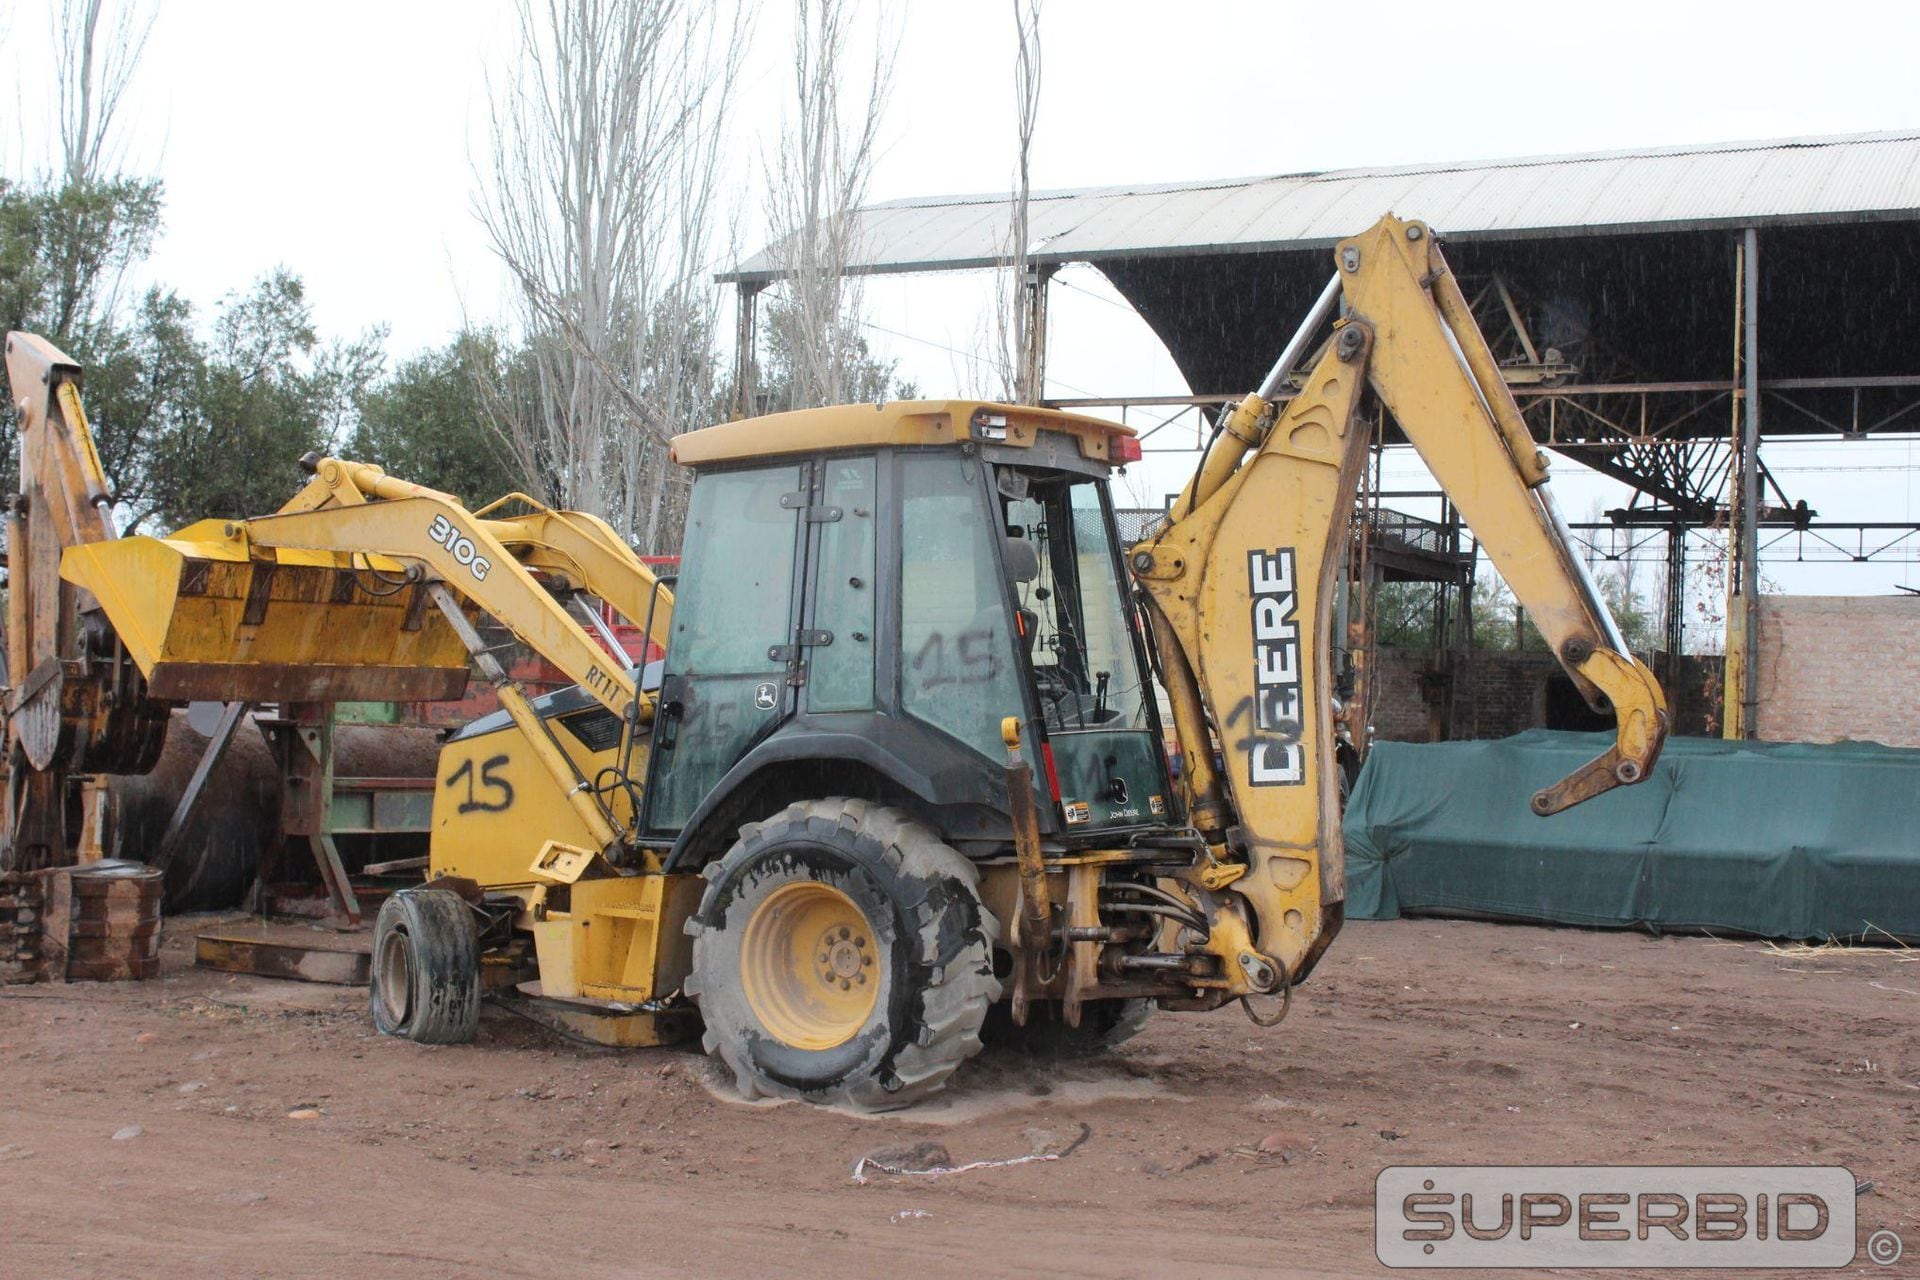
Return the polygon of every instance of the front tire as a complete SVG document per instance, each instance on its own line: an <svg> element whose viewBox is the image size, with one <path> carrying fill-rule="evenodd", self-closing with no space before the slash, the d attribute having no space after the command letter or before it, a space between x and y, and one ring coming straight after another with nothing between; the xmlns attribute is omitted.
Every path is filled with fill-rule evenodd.
<svg viewBox="0 0 1920 1280"><path fill-rule="evenodd" d="M698 1001L706 1028L704 1046L732 1071L742 1094L847 1104L866 1111L902 1108L938 1090L961 1063L979 1051L981 1023L1001 990L990 963L999 925L980 901L977 870L932 831L898 810L856 799L837 798L794 804L765 822L746 825L729 853L704 871L710 885L688 930L694 937L692 971L684 989Z"/></svg>
<svg viewBox="0 0 1920 1280"><path fill-rule="evenodd" d="M472 911L461 897L449 890L422 888L393 893L382 905L376 920L370 979L370 1006L375 1027L380 1033L428 1044L467 1043L477 1034L480 998L478 931Z"/></svg>

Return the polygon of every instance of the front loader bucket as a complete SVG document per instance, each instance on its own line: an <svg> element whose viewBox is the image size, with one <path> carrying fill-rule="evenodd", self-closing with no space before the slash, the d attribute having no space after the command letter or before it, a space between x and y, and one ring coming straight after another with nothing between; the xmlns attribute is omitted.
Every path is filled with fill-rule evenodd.
<svg viewBox="0 0 1920 1280"><path fill-rule="evenodd" d="M250 548L223 521L207 519L165 538L139 536L69 547L61 560L61 577L92 593L144 676L154 698L268 702L457 700L464 692L470 660L463 643L399 562L377 556Z"/></svg>

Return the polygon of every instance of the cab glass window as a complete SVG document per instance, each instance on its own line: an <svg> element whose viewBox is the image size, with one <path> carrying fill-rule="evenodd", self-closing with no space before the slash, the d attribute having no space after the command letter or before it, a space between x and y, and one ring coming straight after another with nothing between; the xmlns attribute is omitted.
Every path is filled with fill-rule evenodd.
<svg viewBox="0 0 1920 1280"><path fill-rule="evenodd" d="M1009 572L1014 580L1018 623L1045 723L1051 733L1104 729L1148 729L1148 691L1134 645L1132 614L1120 587L1118 557L1109 529L1098 483L1088 478L1057 473L1008 472L1002 467L1001 494L1005 520L1014 543L1025 542L1033 550L1009 557Z"/></svg>
<svg viewBox="0 0 1920 1280"><path fill-rule="evenodd" d="M906 712L939 728L994 759L1004 754L999 727L1003 717L1024 715L995 542L1005 536L982 488L981 461L949 452L907 455L901 457L901 705Z"/></svg>
<svg viewBox="0 0 1920 1280"><path fill-rule="evenodd" d="M797 465L702 476L692 492L684 542L687 549L673 611L673 639L667 669L674 674L730 675L760 672L769 668L768 646L790 643L796 512L780 505L780 498L802 489Z"/></svg>
<svg viewBox="0 0 1920 1280"><path fill-rule="evenodd" d="M807 688L808 710L815 712L866 710L873 706L875 610L874 458L829 458L819 465L824 469L822 503L841 512L839 519L821 523L812 626L832 632L830 644L810 649Z"/></svg>

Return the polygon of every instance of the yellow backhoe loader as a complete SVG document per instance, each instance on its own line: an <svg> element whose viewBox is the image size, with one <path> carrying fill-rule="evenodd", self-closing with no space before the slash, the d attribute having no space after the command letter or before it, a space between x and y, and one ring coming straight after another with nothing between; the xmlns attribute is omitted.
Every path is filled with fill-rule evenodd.
<svg viewBox="0 0 1920 1280"><path fill-rule="evenodd" d="M1432 469L1580 689L1619 722L1612 749L1532 801L1542 817L1647 774L1667 730L1661 689L1622 641L1547 498L1547 472L1428 227L1390 217L1336 248L1334 275L1260 390L1227 412L1164 526L1132 548L1117 538L1107 477L1141 453L1126 427L1039 408L951 400L826 408L729 423L678 437L674 457L695 474L679 578L671 591L601 522L515 497L481 510L343 459L309 459L309 486L276 515L73 546L63 561L159 698L176 686L281 687L297 676L313 699L367 666L432 676L457 642L498 690L503 710L453 734L439 763L428 883L388 899L377 921L370 1005L379 1030L428 1042L470 1039L484 991L515 992L576 1031L613 1044L653 1044L699 1033L747 1092L885 1109L926 1096L995 1033L1017 1041L1110 1041L1134 1032L1150 1009L1205 1010L1240 1001L1261 1021L1275 1020L1340 928L1343 887L1328 628L1366 436L1355 409L1370 386ZM484 612L568 673L575 687L529 701L499 668L475 624ZM633 664L568 603L582 593L606 602L661 646L663 661ZM1170 712L1181 768L1164 754L1158 687Z"/></svg>

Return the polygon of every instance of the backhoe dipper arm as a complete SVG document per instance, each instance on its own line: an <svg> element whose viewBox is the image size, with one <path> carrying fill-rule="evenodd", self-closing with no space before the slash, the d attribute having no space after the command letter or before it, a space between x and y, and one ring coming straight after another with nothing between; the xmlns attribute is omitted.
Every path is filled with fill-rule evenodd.
<svg viewBox="0 0 1920 1280"><path fill-rule="evenodd" d="M1619 785L1640 782L1654 764L1668 729L1664 695L1651 671L1634 658L1578 554L1548 489L1547 457L1535 444L1433 236L1423 224L1388 219L1350 246L1362 255L1356 270L1341 269L1352 314L1371 318L1376 330L1369 381L1465 519L1556 656L1595 711L1614 710L1617 738L1610 751L1531 799L1535 813L1550 815Z"/></svg>
<svg viewBox="0 0 1920 1280"><path fill-rule="evenodd" d="M1129 563L1143 590L1184 760L1183 785L1192 822L1215 844L1224 865L1202 871L1203 888L1245 898L1258 933L1246 955L1247 929L1229 909L1208 912L1232 994L1272 989L1260 952L1296 979L1309 968L1338 928L1344 885L1331 704L1331 596L1347 544L1354 492L1366 453L1367 433L1354 416L1368 384L1391 411L1590 703L1611 702L1619 724L1610 751L1532 799L1533 810L1545 815L1647 775L1667 731L1664 698L1651 673L1631 656L1576 555L1543 487L1547 470L1427 227L1390 216L1336 249L1337 272L1260 390L1227 412L1164 530L1132 550ZM1344 297L1347 310L1297 396L1277 404L1285 380ZM1213 767L1216 735L1223 769Z"/></svg>
<svg viewBox="0 0 1920 1280"><path fill-rule="evenodd" d="M23 488L36 483L50 500L54 529L61 547L112 539L118 536L109 514L112 500L79 395L81 369L77 363L41 336L17 331L6 335L6 359L9 382L13 391L21 441Z"/></svg>

